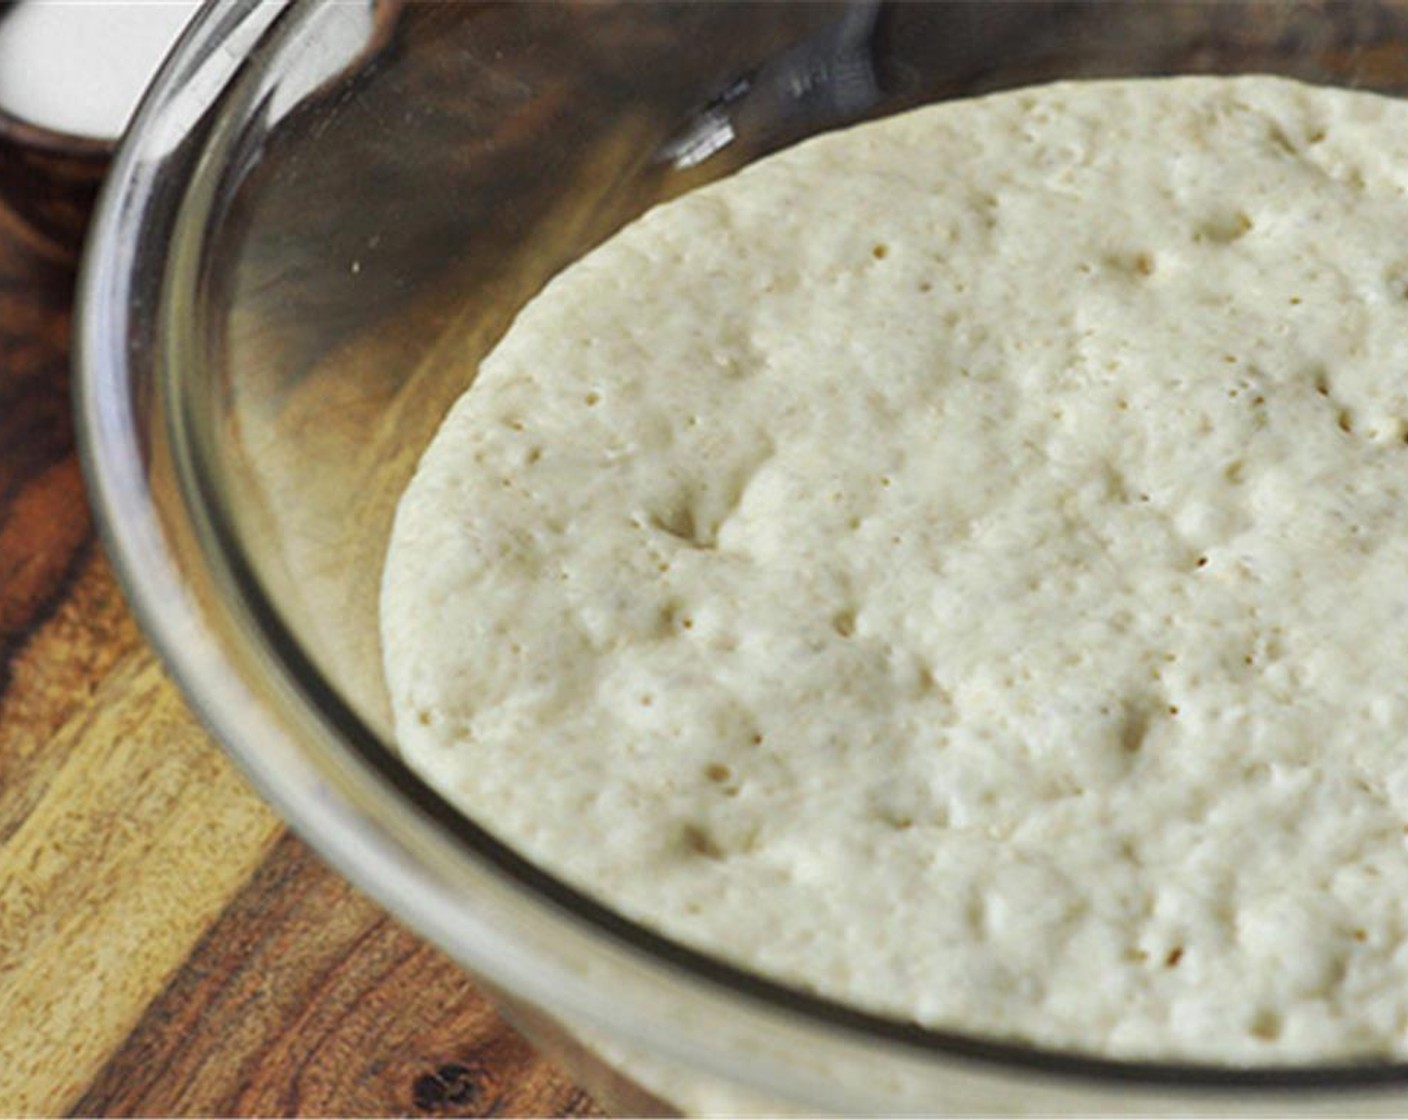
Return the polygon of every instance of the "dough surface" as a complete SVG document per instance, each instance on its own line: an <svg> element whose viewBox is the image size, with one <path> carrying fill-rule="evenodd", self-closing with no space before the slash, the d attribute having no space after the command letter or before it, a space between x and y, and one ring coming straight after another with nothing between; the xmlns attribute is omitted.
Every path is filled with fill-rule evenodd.
<svg viewBox="0 0 1408 1120"><path fill-rule="evenodd" d="M1253 1063L1408 1054L1408 107L1388 98L1254 77L1069 83L944 104L807 142L651 212L560 275L527 307L443 424L400 505L384 578L382 634L404 757L469 815L568 880L668 934L820 993L922 1023L1110 1055Z"/></svg>

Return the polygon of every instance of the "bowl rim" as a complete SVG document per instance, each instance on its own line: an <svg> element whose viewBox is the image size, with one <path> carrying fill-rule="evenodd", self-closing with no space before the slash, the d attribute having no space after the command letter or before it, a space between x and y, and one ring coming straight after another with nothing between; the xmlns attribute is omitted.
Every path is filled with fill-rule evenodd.
<svg viewBox="0 0 1408 1120"><path fill-rule="evenodd" d="M228 115L232 84L276 23L296 27L299 15L335 0L211 0L190 23L141 103L113 164L91 227L76 300L74 405L80 456L102 539L137 619L195 711L236 763L295 830L351 881L472 969L552 1007L549 995L565 1000L580 1018L622 1034L620 1015L603 1013L599 989L523 954L499 932L480 931L493 945L466 946L461 910L436 908L447 900L443 883L408 865L403 839L369 820L361 807L318 782L293 740L309 728L291 732L244 677L251 667L215 642L155 511L139 426L127 393L134 379L133 324L157 312L136 296L136 248L151 240L152 198L169 154L173 118L191 134L201 114L191 112L190 98L200 96ZM465 854L509 883L552 921L571 921L586 938L609 941L637 956L645 969L724 999L743 997L756 1013L851 1044L898 1045L922 1061L985 1067L985 1072L1025 1073L1071 1089L1145 1088L1207 1101L1212 1094L1229 1093L1244 1107L1267 1103L1271 1094L1313 1090L1334 1092L1408 1089L1408 1062L1238 1067L1107 1058L923 1027L863 1011L761 976L669 939L609 909L524 859L462 816L394 755L327 683L262 594L251 571L241 571L239 546L216 516L214 528L239 581L257 592L244 606L262 640L299 689L292 706L307 705L320 733L330 733L418 817L417 828L475 849ZM677 1057L699 1056L697 1035L667 1038L679 1025L653 1022L623 1030L637 1044L656 1045ZM226 81L215 99L204 66L223 49ZM236 50L229 49L230 32L259 19L266 22ZM736 1075L736 1053L725 1049L716 1070ZM751 1080L786 1093L792 1083L764 1075Z"/></svg>

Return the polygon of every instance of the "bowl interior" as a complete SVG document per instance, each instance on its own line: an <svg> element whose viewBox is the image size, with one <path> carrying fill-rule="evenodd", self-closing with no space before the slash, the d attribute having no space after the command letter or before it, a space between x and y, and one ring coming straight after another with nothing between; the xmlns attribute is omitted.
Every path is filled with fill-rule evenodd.
<svg viewBox="0 0 1408 1120"><path fill-rule="evenodd" d="M438 422L517 311L553 273L650 206L803 136L934 100L1058 78L1193 72L1277 72L1316 81L1400 91L1408 81L1401 11L1369 5L1261 4L948 3L892 6L862 2L800 5L416 5L381 9L331 6L315 28L288 27L246 81L247 117L202 164L214 179L188 203L175 237L192 243L196 314L167 319L182 369L170 381L209 500L255 596L263 599L351 713L391 743L378 640L377 601L381 564L396 502Z"/></svg>

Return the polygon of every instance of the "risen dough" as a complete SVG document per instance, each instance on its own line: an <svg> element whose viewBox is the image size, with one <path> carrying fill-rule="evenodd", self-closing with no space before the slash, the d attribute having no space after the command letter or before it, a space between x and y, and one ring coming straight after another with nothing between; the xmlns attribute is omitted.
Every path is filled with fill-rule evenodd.
<svg viewBox="0 0 1408 1120"><path fill-rule="evenodd" d="M814 140L653 211L555 279L522 314L432 442L399 510L383 590L386 663L404 755L467 813L563 876L669 934L831 996L930 1024L1112 1054L1253 1062L1408 1052L1408 107L1377 96L1247 77L1066 84L939 106Z"/></svg>

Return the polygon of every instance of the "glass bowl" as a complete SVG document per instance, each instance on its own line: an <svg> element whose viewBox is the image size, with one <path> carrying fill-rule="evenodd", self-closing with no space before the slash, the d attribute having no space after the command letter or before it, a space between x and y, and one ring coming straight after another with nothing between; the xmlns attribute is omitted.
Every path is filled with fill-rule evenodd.
<svg viewBox="0 0 1408 1120"><path fill-rule="evenodd" d="M1379 4L1002 3L720 5L405 3L392 0L234 0L205 9L166 64L119 153L92 229L81 291L77 409L86 468L108 546L143 624L202 717L297 830L350 879L456 957L608 1106L626 1111L916 1113L1400 1113L1408 1104L1406 1066L1247 1070L1107 1061L922 1029L792 990L661 938L574 891L453 810L396 758L380 667L376 594L394 503L438 421L517 310L551 275L649 206L807 135L935 100L1063 77L1257 71L1399 93L1408 87L1408 11Z"/></svg>

